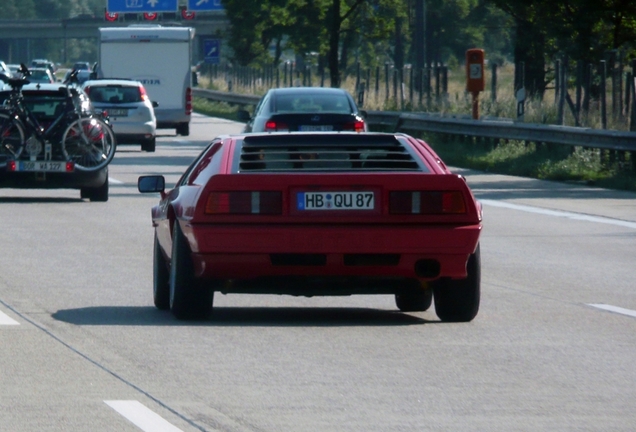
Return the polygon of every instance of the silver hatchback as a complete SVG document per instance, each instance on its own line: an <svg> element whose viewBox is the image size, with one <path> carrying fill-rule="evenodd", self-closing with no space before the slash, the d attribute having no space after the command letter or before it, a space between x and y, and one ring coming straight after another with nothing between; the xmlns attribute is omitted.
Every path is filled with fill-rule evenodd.
<svg viewBox="0 0 636 432"><path fill-rule="evenodd" d="M111 126L115 134L118 144L141 144L142 151L154 152L156 144L156 120L154 109L157 104L150 101L143 85L139 81L120 79L97 79L87 81L82 84L82 88L88 95L94 108L103 112L109 117Z"/></svg>

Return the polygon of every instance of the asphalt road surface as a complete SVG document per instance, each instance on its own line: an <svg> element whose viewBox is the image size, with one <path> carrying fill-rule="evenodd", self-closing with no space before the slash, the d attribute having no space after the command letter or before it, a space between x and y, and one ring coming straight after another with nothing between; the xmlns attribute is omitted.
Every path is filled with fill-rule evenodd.
<svg viewBox="0 0 636 432"><path fill-rule="evenodd" d="M636 194L459 170L485 206L482 242L482 304L477 318L469 324L440 323L433 311L408 314L398 312L391 296L300 298L287 296L215 295L215 317L201 323L179 322L168 312L155 310L152 301L152 229L149 212L159 195L137 193L136 180L141 174L162 173L170 186L205 145L216 135L240 131L238 123L196 116L188 138L162 131L155 153L142 153L138 146L121 146L110 168L110 200L104 204L79 200L79 190L0 190L0 431L167 431L282 432L497 431L636 431Z"/></svg>

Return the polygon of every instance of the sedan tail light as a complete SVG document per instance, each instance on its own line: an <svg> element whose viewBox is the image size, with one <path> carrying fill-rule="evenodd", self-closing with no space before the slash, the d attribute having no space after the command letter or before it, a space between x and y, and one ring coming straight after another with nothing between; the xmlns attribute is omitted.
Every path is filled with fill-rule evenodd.
<svg viewBox="0 0 636 432"><path fill-rule="evenodd" d="M390 193L390 198L389 209L391 214L463 214L467 212L463 194L459 191L395 191Z"/></svg>
<svg viewBox="0 0 636 432"><path fill-rule="evenodd" d="M208 197L205 209L206 214L282 214L282 196L281 192L275 191L235 191L233 192L212 192Z"/></svg>
<svg viewBox="0 0 636 432"><path fill-rule="evenodd" d="M289 126L285 123L278 121L268 120L265 124L265 131L268 132L282 131L287 132L289 131Z"/></svg>
<svg viewBox="0 0 636 432"><path fill-rule="evenodd" d="M343 127L343 130L348 130L358 132L364 132L365 130L365 125L364 121L359 120L354 122L345 123Z"/></svg>

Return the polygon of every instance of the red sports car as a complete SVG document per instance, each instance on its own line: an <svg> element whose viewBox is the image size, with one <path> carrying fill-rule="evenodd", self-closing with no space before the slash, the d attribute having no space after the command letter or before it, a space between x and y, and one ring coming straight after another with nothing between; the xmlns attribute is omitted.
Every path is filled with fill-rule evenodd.
<svg viewBox="0 0 636 432"><path fill-rule="evenodd" d="M178 319L201 319L211 314L214 293L264 293L303 296L369 294L395 294L397 308L404 312L426 311L434 298L435 312L442 321L470 322L478 313L480 298L480 259L479 238L482 226L481 206L475 199L463 177L452 173L426 143L405 134L322 132L318 133L270 133L221 136L213 140L187 169L173 189L166 191L163 176L141 176L138 182L139 192L159 192L162 200L151 210L154 229L154 303L158 309L170 309Z"/></svg>

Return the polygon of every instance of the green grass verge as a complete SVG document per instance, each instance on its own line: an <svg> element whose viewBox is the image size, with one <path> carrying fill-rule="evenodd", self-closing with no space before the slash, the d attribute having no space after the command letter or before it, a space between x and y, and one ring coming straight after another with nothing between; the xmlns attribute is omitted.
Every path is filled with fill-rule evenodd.
<svg viewBox="0 0 636 432"><path fill-rule="evenodd" d="M433 134L424 134L420 137L430 144L447 165L479 170L487 172L558 181L580 183L613 189L636 191L636 174L634 165L629 154L557 145L540 145L518 141L463 139Z"/></svg>
<svg viewBox="0 0 636 432"><path fill-rule="evenodd" d="M622 154L592 149L574 148L561 145L539 145L517 141L485 141L468 138L464 139L442 135L411 132L413 136L418 136L431 145L447 165L479 170L487 172L534 178L557 181L574 182L614 189L636 191L636 164L627 156L626 160L621 159ZM207 115L237 121L238 107L226 103L209 101L205 99L194 97L193 102L194 111Z"/></svg>
<svg viewBox="0 0 636 432"><path fill-rule="evenodd" d="M238 121L237 115L238 107L234 105L234 106L227 103L221 102L210 101L204 98L194 97L192 102L194 111L206 115L214 117L223 118L235 121Z"/></svg>

